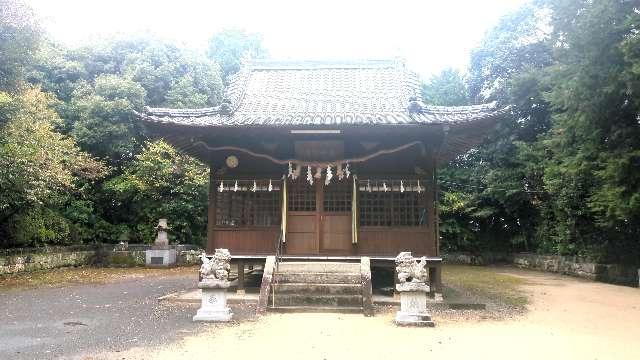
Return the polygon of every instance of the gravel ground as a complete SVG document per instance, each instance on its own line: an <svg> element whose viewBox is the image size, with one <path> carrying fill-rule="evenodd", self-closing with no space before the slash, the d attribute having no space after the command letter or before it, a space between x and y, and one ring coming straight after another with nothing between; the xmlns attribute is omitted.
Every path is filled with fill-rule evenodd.
<svg viewBox="0 0 640 360"><path fill-rule="evenodd" d="M416 358L461 359L625 359L640 360L640 349L637 345L640 334L640 289L579 280L563 276L496 268L495 271L525 278L527 283L521 287L532 297L528 312L504 319L483 318L480 312L434 312L435 328L396 327L393 322L395 308L380 308L373 318L355 314L268 314L256 321L239 323L235 326L211 325L179 341L160 347L147 347L133 348L117 354L107 352L96 354L94 359L180 359L184 358L247 359L261 358L282 360L291 359L321 360L334 359L393 359Z"/></svg>
<svg viewBox="0 0 640 360"><path fill-rule="evenodd" d="M103 284L91 284L24 290L15 289L0 292L0 359L22 359L83 358L99 351L120 352L132 347L151 346L177 341L187 335L197 333L202 325L190 321L198 306L160 303L155 299L170 292L194 288L197 282L195 275L171 274L167 276L154 276L124 280Z"/></svg>
<svg viewBox="0 0 640 360"><path fill-rule="evenodd" d="M434 328L418 328L398 327L393 324L394 306L376 307L376 316L368 318L358 314L284 314L270 313L258 319L253 318L254 307L250 305L232 305L235 320L227 324L203 324L190 321L198 305L156 301L159 296L196 287L194 275L176 273L121 280L104 284L69 285L57 288L10 290L0 293L0 359L119 359L236 358L272 358L270 351L277 351L277 359L381 359L426 356L451 359L635 359L640 359L640 349L635 345L640 334L640 290L535 272L496 268L490 271L524 279L522 290L532 299L526 312L491 307L483 311L435 310L431 313L438 326Z"/></svg>

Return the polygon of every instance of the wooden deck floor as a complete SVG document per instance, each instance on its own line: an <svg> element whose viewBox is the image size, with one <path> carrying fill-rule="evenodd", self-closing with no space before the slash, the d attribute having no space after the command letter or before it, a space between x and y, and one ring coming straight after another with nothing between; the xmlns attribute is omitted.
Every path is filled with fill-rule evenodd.
<svg viewBox="0 0 640 360"><path fill-rule="evenodd" d="M286 255L282 256L282 261L324 261L347 262L360 262L362 256L342 256L320 255ZM232 262L239 262L250 263L255 262L257 263L266 261L267 256L273 256L270 254L232 254ZM372 265L381 266L395 266L395 256L381 256L371 255L373 256L368 256ZM438 257L428 257L427 260L428 267L439 267L442 263L442 258Z"/></svg>

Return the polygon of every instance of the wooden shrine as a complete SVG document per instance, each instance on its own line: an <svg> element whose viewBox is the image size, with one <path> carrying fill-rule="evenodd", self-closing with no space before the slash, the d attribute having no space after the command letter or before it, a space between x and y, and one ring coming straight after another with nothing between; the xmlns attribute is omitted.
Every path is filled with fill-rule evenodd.
<svg viewBox="0 0 640 360"><path fill-rule="evenodd" d="M492 104L457 107L426 106L421 102L419 79L398 60L340 62L314 61L255 61L247 64L233 77L220 107L200 109L146 108L139 116L153 135L160 137L211 166L207 240L207 252L226 247L233 255L267 255L275 253L274 245L279 239L287 256L349 256L394 257L402 251L410 251L416 256L439 256L436 168L479 143L484 135L507 110Z"/></svg>

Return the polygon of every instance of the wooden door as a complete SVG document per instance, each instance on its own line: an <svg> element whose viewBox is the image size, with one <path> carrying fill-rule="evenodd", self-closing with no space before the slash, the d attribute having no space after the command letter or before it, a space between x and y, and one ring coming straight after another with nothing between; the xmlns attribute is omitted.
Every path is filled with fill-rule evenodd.
<svg viewBox="0 0 640 360"><path fill-rule="evenodd" d="M320 253L340 255L349 255L352 251L352 185L350 180L345 179L341 181L335 181L322 188L321 197L320 201L322 206L320 213Z"/></svg>
<svg viewBox="0 0 640 360"><path fill-rule="evenodd" d="M320 216L318 210L319 203L317 202L319 188L317 182L310 186L304 177L291 182L288 185L287 208L287 231L285 253L292 255L313 255L319 253L319 227L318 225Z"/></svg>
<svg viewBox="0 0 640 360"><path fill-rule="evenodd" d="M289 182L288 189L288 208L286 254L295 255L314 255L321 254L348 255L352 253L351 214L352 188L351 181L346 179L342 181L335 181L328 185L324 185L323 180L316 180L313 185L309 185L305 178Z"/></svg>

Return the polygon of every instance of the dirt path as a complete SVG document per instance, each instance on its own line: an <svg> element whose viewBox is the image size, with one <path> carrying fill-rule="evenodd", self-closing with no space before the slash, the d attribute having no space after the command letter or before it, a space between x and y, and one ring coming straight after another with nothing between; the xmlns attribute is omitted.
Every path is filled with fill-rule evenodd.
<svg viewBox="0 0 640 360"><path fill-rule="evenodd" d="M515 320L493 321L470 321L440 320L436 328L400 328L393 325L393 312L386 312L369 319L359 315L315 314L270 314L254 322L245 322L238 325L208 325L201 334L158 348L135 348L116 354L94 354L91 358L143 359L206 358L213 356L217 358L338 359L395 359L405 357L425 357L436 356L448 359L640 359L640 289L583 281L567 277L508 269L497 269L497 271L527 278L525 289L531 296L530 312Z"/></svg>

